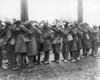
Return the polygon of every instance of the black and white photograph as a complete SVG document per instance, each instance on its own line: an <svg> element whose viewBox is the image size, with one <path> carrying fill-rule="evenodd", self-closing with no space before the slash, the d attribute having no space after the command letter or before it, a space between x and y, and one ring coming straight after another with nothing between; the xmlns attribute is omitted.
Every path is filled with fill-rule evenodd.
<svg viewBox="0 0 100 80"><path fill-rule="evenodd" d="M0 0L0 80L100 80L100 0Z"/></svg>

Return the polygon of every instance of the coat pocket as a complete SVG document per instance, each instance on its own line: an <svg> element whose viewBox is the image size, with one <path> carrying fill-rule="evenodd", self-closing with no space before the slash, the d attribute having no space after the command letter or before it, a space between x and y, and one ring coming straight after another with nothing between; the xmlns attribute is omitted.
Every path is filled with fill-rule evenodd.
<svg viewBox="0 0 100 80"><path fill-rule="evenodd" d="M90 39L90 38L89 34L86 34L86 38L89 39Z"/></svg>
<svg viewBox="0 0 100 80"><path fill-rule="evenodd" d="M72 35L70 34L69 33L67 37L68 41L72 41L73 39Z"/></svg>
<svg viewBox="0 0 100 80"><path fill-rule="evenodd" d="M15 45L15 39L13 37L10 42L11 45Z"/></svg>

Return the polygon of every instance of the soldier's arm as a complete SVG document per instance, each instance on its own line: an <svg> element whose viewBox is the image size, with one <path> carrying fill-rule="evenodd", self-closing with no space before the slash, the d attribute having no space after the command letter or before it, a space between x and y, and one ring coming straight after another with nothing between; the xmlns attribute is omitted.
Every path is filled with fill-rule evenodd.
<svg viewBox="0 0 100 80"><path fill-rule="evenodd" d="M68 35L70 33L71 29L69 28L65 31L63 30L62 34L63 32L63 35Z"/></svg>
<svg viewBox="0 0 100 80"><path fill-rule="evenodd" d="M50 29L55 32L58 32L57 28L55 28L51 27Z"/></svg>
<svg viewBox="0 0 100 80"><path fill-rule="evenodd" d="M82 35L83 33L79 28L75 29L77 30L78 34Z"/></svg>
<svg viewBox="0 0 100 80"><path fill-rule="evenodd" d="M51 37L52 33L51 30L47 30L49 31L43 35L43 38L47 38Z"/></svg>
<svg viewBox="0 0 100 80"><path fill-rule="evenodd" d="M29 29L22 25L21 28L22 30L29 34L33 34L34 33L34 29L33 28Z"/></svg>
<svg viewBox="0 0 100 80"><path fill-rule="evenodd" d="M81 28L81 30L83 33L87 33L89 31L85 30L87 29Z"/></svg>
<svg viewBox="0 0 100 80"><path fill-rule="evenodd" d="M12 36L12 31L10 27L8 27L5 31L5 42L8 43Z"/></svg>
<svg viewBox="0 0 100 80"><path fill-rule="evenodd" d="M42 34L42 31L34 26L31 27L35 29L35 30L38 34Z"/></svg>

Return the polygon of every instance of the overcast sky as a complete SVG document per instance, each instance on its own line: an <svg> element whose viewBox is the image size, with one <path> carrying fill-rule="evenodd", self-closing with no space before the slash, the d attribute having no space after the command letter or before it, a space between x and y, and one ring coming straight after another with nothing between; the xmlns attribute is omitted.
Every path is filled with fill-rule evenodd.
<svg viewBox="0 0 100 80"><path fill-rule="evenodd" d="M54 19L61 18L62 18L70 20L77 20L77 0L28 0L29 12L29 19L32 20L39 20L37 21L45 20L49 20L51 23ZM100 23L100 0L83 0L84 2L84 22L88 22L91 25L95 25L93 24L99 25ZM20 0L0 0L0 18L4 20L6 20L10 19L14 17L18 19L20 19Z"/></svg>

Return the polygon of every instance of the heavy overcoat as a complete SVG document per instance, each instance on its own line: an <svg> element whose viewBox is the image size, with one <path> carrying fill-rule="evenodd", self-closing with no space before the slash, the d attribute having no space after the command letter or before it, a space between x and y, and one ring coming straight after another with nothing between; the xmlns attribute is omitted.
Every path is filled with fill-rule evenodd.
<svg viewBox="0 0 100 80"><path fill-rule="evenodd" d="M37 54L37 44L36 35L37 33L34 27L32 25L30 29L25 27L23 29L28 35L29 41L27 43L27 52L28 50L27 55L29 56L33 56Z"/></svg>
<svg viewBox="0 0 100 80"><path fill-rule="evenodd" d="M56 46L52 46L53 50L54 52L55 50L57 54L58 53L61 51L62 47L61 45L62 41L61 33L56 27L51 29L55 32L53 32L52 44Z"/></svg>
<svg viewBox="0 0 100 80"><path fill-rule="evenodd" d="M16 31L16 35L15 44L15 53L27 53L27 44L24 42L23 37L23 31L19 30L20 31Z"/></svg>
<svg viewBox="0 0 100 80"><path fill-rule="evenodd" d="M48 27L44 28L42 33L44 34L42 34L44 41L44 47L43 48L44 52L49 51L53 50L52 49L51 42L51 38L52 32L51 34L51 29L47 26ZM46 25L45 24L45 26L46 26Z"/></svg>
<svg viewBox="0 0 100 80"><path fill-rule="evenodd" d="M91 36L90 32L86 29L81 30L83 31L83 36L82 43L83 49L90 49L92 46L91 40Z"/></svg>
<svg viewBox="0 0 100 80"><path fill-rule="evenodd" d="M77 31L74 29L72 29L71 32L73 39L71 42L70 46L70 50L71 52L79 50L78 49L78 45L77 44L78 40Z"/></svg>
<svg viewBox="0 0 100 80"><path fill-rule="evenodd" d="M92 43L92 48L95 49L97 48L98 44L98 38L99 40L98 35L98 31L94 30L93 29L92 36L93 34L92 40L93 38Z"/></svg>
<svg viewBox="0 0 100 80"><path fill-rule="evenodd" d="M79 51L80 50L83 48L82 45L83 33L81 30L82 29L77 28L77 32L78 40L77 44L78 46L77 45Z"/></svg>

